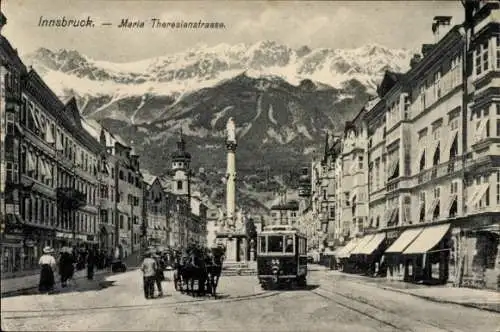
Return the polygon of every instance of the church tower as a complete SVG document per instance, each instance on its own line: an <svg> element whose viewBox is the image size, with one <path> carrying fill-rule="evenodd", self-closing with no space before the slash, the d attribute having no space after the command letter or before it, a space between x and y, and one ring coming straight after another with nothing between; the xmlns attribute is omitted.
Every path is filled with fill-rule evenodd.
<svg viewBox="0 0 500 332"><path fill-rule="evenodd" d="M177 143L177 147L176 151L172 153L171 157L172 161L171 168L171 173L173 177L172 190L175 195L180 196L186 196L189 198L191 194L190 189L190 167L191 157L190 153L186 151L186 144L181 130L179 134L179 139Z"/></svg>

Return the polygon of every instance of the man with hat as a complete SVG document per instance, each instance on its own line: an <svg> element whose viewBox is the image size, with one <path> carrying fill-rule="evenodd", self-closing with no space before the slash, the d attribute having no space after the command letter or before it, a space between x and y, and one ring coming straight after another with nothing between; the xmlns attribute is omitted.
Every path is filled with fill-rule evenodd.
<svg viewBox="0 0 500 332"><path fill-rule="evenodd" d="M145 299L149 299L154 297L154 285L156 276L157 266L156 261L152 257L152 252L148 250L144 255L144 259L142 263L141 269L143 273L143 284Z"/></svg>

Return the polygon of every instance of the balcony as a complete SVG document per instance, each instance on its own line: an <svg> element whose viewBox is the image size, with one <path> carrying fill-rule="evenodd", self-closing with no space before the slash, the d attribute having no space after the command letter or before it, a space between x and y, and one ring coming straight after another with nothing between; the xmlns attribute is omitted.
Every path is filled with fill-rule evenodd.
<svg viewBox="0 0 500 332"><path fill-rule="evenodd" d="M455 159L437 166L431 169L421 171L417 176L417 185L423 184L428 182L454 173L460 171L463 167L463 163L462 159Z"/></svg>
<svg viewBox="0 0 500 332"><path fill-rule="evenodd" d="M60 207L64 210L74 211L86 205L86 195L83 193L75 189L67 187L60 187L56 189L56 193L57 201Z"/></svg>
<svg viewBox="0 0 500 332"><path fill-rule="evenodd" d="M410 116L412 119L418 116L425 111L441 101L449 94L457 89L461 87L462 81L462 69L460 64L454 68L441 77L437 85L433 85L429 87L421 94L417 97L410 107ZM422 97L424 97L425 103L422 102Z"/></svg>

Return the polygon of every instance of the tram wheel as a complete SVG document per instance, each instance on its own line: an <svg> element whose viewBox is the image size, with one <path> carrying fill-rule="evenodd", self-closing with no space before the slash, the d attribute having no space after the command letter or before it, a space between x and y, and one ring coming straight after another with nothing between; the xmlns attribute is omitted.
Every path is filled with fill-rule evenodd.
<svg viewBox="0 0 500 332"><path fill-rule="evenodd" d="M303 276L301 277L297 280L297 285L300 287L305 287L307 286L307 282L306 277Z"/></svg>

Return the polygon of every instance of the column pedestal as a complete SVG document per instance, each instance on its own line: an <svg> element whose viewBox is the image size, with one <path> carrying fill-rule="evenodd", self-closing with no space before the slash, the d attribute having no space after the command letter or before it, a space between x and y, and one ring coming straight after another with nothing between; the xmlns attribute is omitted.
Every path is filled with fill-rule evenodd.
<svg viewBox="0 0 500 332"><path fill-rule="evenodd" d="M216 242L224 245L226 249L225 256L225 262L246 262L245 251L245 246L243 242L246 240L246 236L243 234L216 234Z"/></svg>

